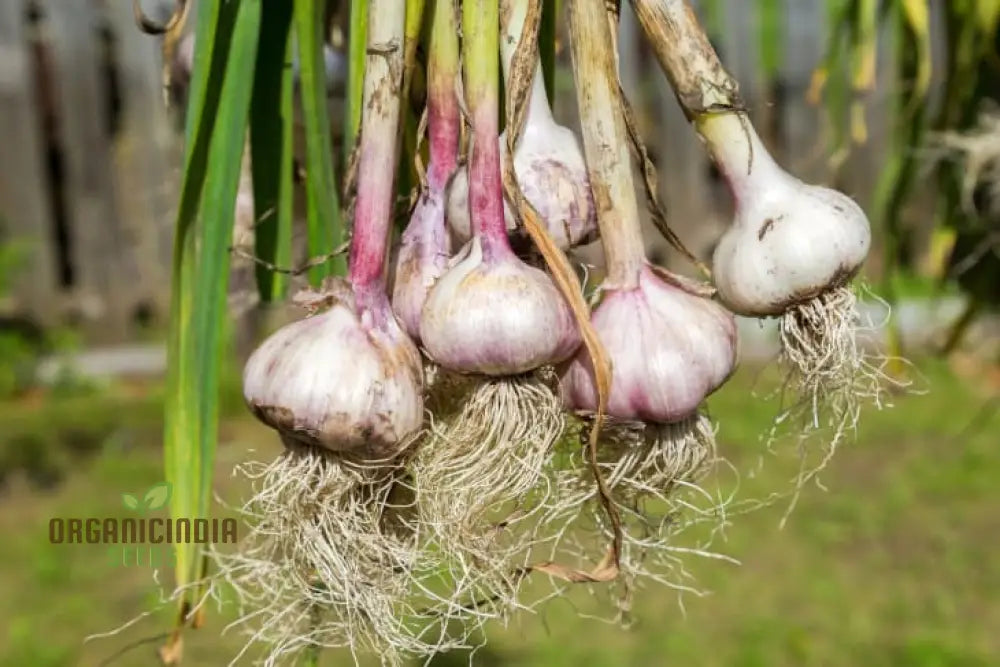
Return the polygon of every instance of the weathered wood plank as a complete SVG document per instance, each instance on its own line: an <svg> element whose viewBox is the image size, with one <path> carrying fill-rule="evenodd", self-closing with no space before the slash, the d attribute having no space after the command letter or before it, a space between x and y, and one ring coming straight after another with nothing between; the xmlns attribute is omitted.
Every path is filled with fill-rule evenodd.
<svg viewBox="0 0 1000 667"><path fill-rule="evenodd" d="M172 214L179 184L180 140L172 125L162 95L160 42L136 29L130 2L108 2L106 6L110 25L114 31L118 70L123 101L120 132L113 147L117 202L122 228L128 240L128 250L136 261L138 273L133 296L133 307L148 303L158 313L165 313L169 298L168 290L173 229Z"/></svg>
<svg viewBox="0 0 1000 667"><path fill-rule="evenodd" d="M782 157L788 167L805 180L812 182L824 181L829 177L825 141L822 131L821 108L810 105L806 98L813 72L823 57L826 41L823 0L785 0L784 40L786 47L781 69L781 76L785 91L781 112L781 130Z"/></svg>
<svg viewBox="0 0 1000 667"><path fill-rule="evenodd" d="M56 72L57 96L63 149L65 154L67 200L69 204L72 256L78 278L75 300L84 323L89 325L99 337L122 338L128 317L126 295L130 290L136 273L119 225L115 201L107 120L107 101L100 67L101 53L98 38L98 16L94 4L88 0L49 0L45 5Z"/></svg>
<svg viewBox="0 0 1000 667"><path fill-rule="evenodd" d="M27 256L14 277L13 294L13 307L28 314L42 322L50 322L54 314L53 302L56 298L58 287L53 244L53 223L48 197L40 114L37 108L34 66L28 38L25 4L17 0L4 0L0 5L0 126L2 145L0 149L0 243L17 242L26 244Z"/></svg>

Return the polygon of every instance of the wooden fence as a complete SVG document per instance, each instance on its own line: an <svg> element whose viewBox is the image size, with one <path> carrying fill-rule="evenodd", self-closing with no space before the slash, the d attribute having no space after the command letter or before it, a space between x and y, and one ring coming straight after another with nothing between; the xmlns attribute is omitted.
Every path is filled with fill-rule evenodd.
<svg viewBox="0 0 1000 667"><path fill-rule="evenodd" d="M133 327L164 311L168 293L171 234L169 220L176 188L179 142L161 98L158 44L135 28L131 4L128 0L1 0L0 5L0 223L1 241L23 251L13 275L12 308L44 323L76 321L97 338L120 340L135 334Z"/></svg>
<svg viewBox="0 0 1000 667"><path fill-rule="evenodd" d="M26 314L42 323L78 322L91 340L129 340L146 321L161 322L168 302L172 217L179 177L180 137L161 97L159 41L140 33L134 25L130 0L0 0L0 248L13 246L26 252L10 286L0 274L0 296L10 292L1 309ZM762 82L757 57L759 30L750 0L726 0L722 35L717 44L740 83L754 116L780 160L805 177L822 182L829 177L821 113L804 100L811 75L825 48L825 0L785 0L783 61L777 81ZM646 49L630 9L622 10L622 82L638 110L649 148L660 169L660 187L672 223L694 251L706 256L729 216L729 199L678 108L661 72ZM878 85L868 101L869 143L853 154L839 186L868 205L885 153L892 62L882 57ZM575 97L566 83L557 95L556 115L568 125L576 125ZM674 259L651 227L648 235L653 256L670 262ZM154 0L142 1L148 11Z"/></svg>

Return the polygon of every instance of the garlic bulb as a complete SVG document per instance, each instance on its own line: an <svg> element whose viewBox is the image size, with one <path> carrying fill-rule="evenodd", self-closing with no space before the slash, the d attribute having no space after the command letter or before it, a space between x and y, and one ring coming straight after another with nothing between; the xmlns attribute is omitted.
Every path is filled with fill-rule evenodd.
<svg viewBox="0 0 1000 667"><path fill-rule="evenodd" d="M593 203L587 180L586 168L575 135L568 129L552 122L536 123L529 117L514 156L515 173L526 197L538 212L550 235L559 247L564 250L591 242L597 237ZM471 238L471 227L468 204L468 174L464 167L456 171L448 190L447 207L447 222L454 243L463 244ZM509 234L519 230L509 202L504 198L504 221ZM505 146L505 132L500 139L500 145Z"/></svg>
<svg viewBox="0 0 1000 667"><path fill-rule="evenodd" d="M552 115L544 86L541 66L538 62L534 72L523 133L513 155L515 174L527 200L535 207L556 244L563 250L594 241L597 235L596 215L583 154L578 140L571 130L556 123ZM464 168L457 171L449 189L446 219L455 241L461 245L471 238L472 232L468 198L468 173ZM505 81L509 84L512 61L523 28L527 3L522 0L505 0L502 4L504 16L500 44ZM504 219L508 232L514 231L517 227L509 202L504 200ZM500 135L501 157L506 160L506 130Z"/></svg>
<svg viewBox="0 0 1000 667"><path fill-rule="evenodd" d="M384 296L372 306L361 306L347 284L338 281L310 305L317 306L322 299L329 309L285 326L265 340L250 357L243 372L244 399L258 418L291 439L335 452L348 452L381 457L395 454L422 424L423 410L420 354L392 316Z"/></svg>
<svg viewBox="0 0 1000 667"><path fill-rule="evenodd" d="M632 289L609 289L592 316L592 324L613 361L612 382L606 414L620 419L659 423L673 423L693 415L706 397L726 381L736 364L736 331L733 316L711 300L695 293L678 278L647 265L640 272L637 286ZM590 357L582 350L563 373L564 399L575 409L590 412L597 410L597 396Z"/></svg>
<svg viewBox="0 0 1000 667"><path fill-rule="evenodd" d="M737 114L720 114L701 121L700 126L729 181L736 200L735 222L722 237L714 252L713 277L721 299L731 309L741 314L753 316L778 315L793 305L807 301L830 289L843 285L856 273L868 254L871 240L870 226L864 212L850 197L831 189L806 184L782 170L771 157L750 124Z"/></svg>
<svg viewBox="0 0 1000 667"><path fill-rule="evenodd" d="M542 271L524 264L508 250L498 259L490 259L484 253L481 239L477 236L466 246L453 267L439 279L429 294L422 313L420 335L428 355L438 363L453 370L491 375L513 375L565 360L577 349L580 339L571 312L549 276Z"/></svg>

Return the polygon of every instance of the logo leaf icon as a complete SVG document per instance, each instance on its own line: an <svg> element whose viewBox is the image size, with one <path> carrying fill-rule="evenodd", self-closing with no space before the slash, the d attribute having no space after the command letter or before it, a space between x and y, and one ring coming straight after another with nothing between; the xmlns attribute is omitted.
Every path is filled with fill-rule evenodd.
<svg viewBox="0 0 1000 667"><path fill-rule="evenodd" d="M133 511L138 509L139 505L137 498L133 495L129 493L123 493L122 496L123 503L125 507Z"/></svg>
<svg viewBox="0 0 1000 667"><path fill-rule="evenodd" d="M150 488L146 493L144 498L144 502L146 509L153 510L161 508L165 506L169 500L171 495L171 486L169 482L163 482Z"/></svg>

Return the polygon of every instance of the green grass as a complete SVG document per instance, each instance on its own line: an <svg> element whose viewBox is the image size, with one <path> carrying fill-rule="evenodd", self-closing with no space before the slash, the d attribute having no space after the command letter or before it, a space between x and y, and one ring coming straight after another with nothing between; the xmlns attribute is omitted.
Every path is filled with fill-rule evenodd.
<svg viewBox="0 0 1000 667"><path fill-rule="evenodd" d="M742 561L742 566L693 558L688 564L710 596L684 596L656 587L637 592L633 628L626 630L577 616L575 609L596 610L586 588L574 590L569 600L550 603L540 614L519 616L506 628L491 628L489 649L478 654L476 664L568 666L611 665L889 665L946 666L1000 664L1000 562L993 553L1000 528L1000 415L982 412L990 397L983 385L956 378L942 366L924 365L930 392L900 399L892 410L867 414L857 441L841 451L822 478L829 491L810 487L784 530L778 528L784 504L735 518L715 548ZM121 409L122 404L93 397L90 410L51 405L16 421L21 438L41 428L50 440L59 437L59 423L121 423L86 457L76 457L59 485L47 491L25 484L15 475L6 481L0 505L0 665L95 665L127 643L168 630L172 610L164 610L113 638L80 644L85 635L110 629L154 604L157 592L149 568L113 568L99 548L48 544L47 521L52 516L124 516L119 494L143 489L162 479L158 428L154 413ZM750 396L769 376L755 383L754 372L744 371L710 402L713 415L721 422L720 448L745 471L755 466L760 454L757 436L767 424L770 408ZM216 465L218 487L225 496L235 492L228 470L253 448L278 451L271 434L235 410L224 420ZM218 636L225 620L212 613L205 628L187 635L185 665L223 665L239 645L238 636ZM754 496L787 483L795 467L766 457L762 471L743 478L741 495ZM141 646L116 661L115 665L151 665L156 642ZM437 665L466 664L467 656L451 655L435 661ZM348 664L343 653L323 656L322 665ZM19 409L0 407L0 422L6 427Z"/></svg>

